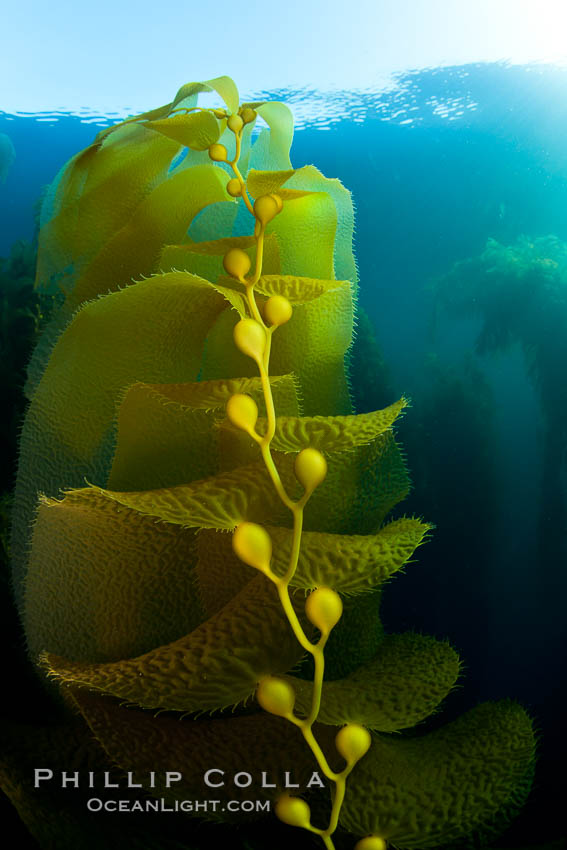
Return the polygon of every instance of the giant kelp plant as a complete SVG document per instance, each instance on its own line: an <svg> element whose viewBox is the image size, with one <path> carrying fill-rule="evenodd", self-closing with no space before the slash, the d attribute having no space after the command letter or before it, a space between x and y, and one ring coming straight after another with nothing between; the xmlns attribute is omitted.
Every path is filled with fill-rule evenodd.
<svg viewBox="0 0 567 850"><path fill-rule="evenodd" d="M559 604L557 623L564 620L563 601L558 591L562 585L563 566L567 557L566 537L564 531L567 520L567 388L564 378L564 366L567 361L567 244L554 235L534 238L520 236L512 245L504 245L490 238L481 254L455 263L449 271L434 282L434 290L439 303L453 316L477 315L481 321L476 343L478 354L486 355L504 351L515 345L521 346L528 375L539 397L543 416L543 470L539 519L539 546L541 561L545 566L549 612Z"/></svg>
<svg viewBox="0 0 567 850"><path fill-rule="evenodd" d="M118 846L121 825L84 812L87 787L64 806L55 792L35 795L20 766L41 754L57 768L127 772L142 789L128 792L132 814L161 801L185 812L184 803L211 795L202 778L210 768L228 779L214 790L220 809L195 808L197 816L236 823L259 816L244 805L252 798L272 802L279 821L305 829L330 849L347 839L360 850L451 846L499 828L521 804L529 788L535 748L531 724L523 709L510 701L480 705L453 723L429 733L401 735L433 713L457 680L460 660L450 645L419 634L384 635L378 612L381 586L407 562L430 528L418 518L387 518L408 491L408 477L391 429L406 400L369 414L352 414L344 357L351 342L357 277L352 251L353 210L349 192L311 166L293 170L289 157L293 128L290 111L281 103L242 103L230 78L183 86L172 103L104 131L62 169L43 205L36 284L59 295L60 304L38 344L29 372L13 530L14 586L31 656L63 696L59 718L45 730L10 727L2 769L3 784L43 847ZM129 847L196 847L197 837L171 846L163 828L129 821ZM215 91L225 107L198 107L197 95ZM174 769L183 777L170 788L163 774ZM282 825L268 820L275 847ZM269 126L253 135L258 117Z"/></svg>
<svg viewBox="0 0 567 850"><path fill-rule="evenodd" d="M15 152L13 144L10 138L5 133L0 133L0 184L4 183L15 158Z"/></svg>

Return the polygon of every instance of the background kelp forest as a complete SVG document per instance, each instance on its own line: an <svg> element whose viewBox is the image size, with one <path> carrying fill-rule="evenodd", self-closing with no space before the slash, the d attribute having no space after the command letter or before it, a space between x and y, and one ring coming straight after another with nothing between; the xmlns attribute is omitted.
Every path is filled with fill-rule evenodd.
<svg viewBox="0 0 567 850"><path fill-rule="evenodd" d="M404 394L412 400L398 428L414 487L402 510L436 524L430 540L384 596L383 619L388 631L412 630L451 640L466 664L460 687L449 697L441 714L420 727L421 732L445 723L481 701L509 697L519 700L535 719L540 740L534 787L525 809L493 847L565 847L563 766L565 762L565 603L567 539L567 157L566 72L550 69L473 66L405 75L390 93L317 100L320 123L297 130L291 154L295 168L312 162L327 175L339 177L352 192L356 211L355 249L361 282L357 334L350 358L351 389L357 413L383 408ZM10 601L7 529L15 468L17 438L24 407L22 392L27 360L50 304L33 293L37 204L43 189L66 159L89 142L99 129L68 115L51 122L0 114L0 132L9 136L16 155L0 188L0 262L2 433L5 460L1 475L2 608L0 617L4 649L5 715L25 720L34 717L44 698L24 660L23 642ZM197 828L195 846L206 846L213 828L217 842L226 828L218 826ZM270 96L298 106L314 93L281 91ZM241 836L243 847L261 846L262 835ZM6 144L0 148L5 164L11 156ZM9 806L4 818L17 820Z"/></svg>

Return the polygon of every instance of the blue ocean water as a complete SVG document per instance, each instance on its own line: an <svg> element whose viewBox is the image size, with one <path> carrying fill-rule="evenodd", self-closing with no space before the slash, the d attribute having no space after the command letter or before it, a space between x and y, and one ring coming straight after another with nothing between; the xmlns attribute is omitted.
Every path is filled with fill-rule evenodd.
<svg viewBox="0 0 567 850"><path fill-rule="evenodd" d="M567 363L557 337L558 362L546 359L545 385L558 387L555 407L534 376L531 358L517 335L499 354L478 351L483 322L473 304L459 319L445 311L433 284L448 275L455 263L481 255L489 238L507 247L523 236L532 241L551 235L567 243L567 70L543 66L521 67L501 64L441 68L403 74L384 92L340 92L330 97L311 90L267 92L259 96L289 102L299 120L291 155L295 168L313 162L325 175L338 177L352 192L356 211L355 251L360 277L359 302L367 314L382 354L375 406L384 406L404 394L413 400L399 431L415 486L405 509L437 525L431 540L384 594L384 620L391 630L411 629L448 638L465 660L463 686L447 709L454 714L482 700L509 697L520 700L534 715L541 733L540 760L534 793L508 844L563 837L561 784L556 783L565 757L563 718L567 689L565 667L566 445L567 405L561 403ZM69 157L90 143L100 128L114 122L116 116L94 116L0 114L0 132L10 137L17 156L0 191L0 256L6 256L15 240L34 238L34 211L42 191ZM519 287L517 296L501 304L501 328L511 327L526 294ZM566 324L540 325L537 339L567 331ZM555 315L564 308L561 293L554 289Z"/></svg>

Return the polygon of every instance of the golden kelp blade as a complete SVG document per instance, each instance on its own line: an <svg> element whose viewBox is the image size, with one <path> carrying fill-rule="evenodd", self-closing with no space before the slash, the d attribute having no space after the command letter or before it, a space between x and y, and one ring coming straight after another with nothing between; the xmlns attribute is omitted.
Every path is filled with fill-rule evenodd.
<svg viewBox="0 0 567 850"><path fill-rule="evenodd" d="M125 508L94 494L87 498L67 497L59 501L42 499L36 518L27 575L23 618L30 656L35 660L44 649L77 661L104 662L133 657L181 637L196 628L205 618L200 602L193 568L197 559L194 529L181 530Z"/></svg>
<svg viewBox="0 0 567 850"><path fill-rule="evenodd" d="M133 384L127 390L120 405L115 453L108 479L108 488L114 490L142 490L173 486L213 475L221 463L218 428L214 427L224 419L226 403L233 393L248 393L262 409L263 401L260 378L241 378L228 380L206 381L184 384ZM291 375L272 378L271 385L278 407L294 416L299 412L294 380Z"/></svg>
<svg viewBox="0 0 567 850"><path fill-rule="evenodd" d="M203 151L207 149L218 140L220 133L219 121L209 112L204 111L193 113L189 115L179 114L168 117L146 122L145 126L177 142L194 150Z"/></svg>
<svg viewBox="0 0 567 850"><path fill-rule="evenodd" d="M42 225L39 238L36 283L38 287L55 291L60 282L67 292L71 290L78 276L111 237L125 226L148 193L158 183L165 179L172 159L179 149L179 145L137 124L129 124L116 131L102 143L95 143L69 162L60 177L57 190L50 189L55 197L42 208Z"/></svg>
<svg viewBox="0 0 567 850"><path fill-rule="evenodd" d="M195 571L199 600L208 617L220 610L250 582L258 575L254 569L240 561L234 551L232 545L232 535L228 535L224 532L212 529L200 529L196 538L197 560Z"/></svg>
<svg viewBox="0 0 567 850"><path fill-rule="evenodd" d="M430 715L453 687L459 674L460 664L458 655L448 644L427 636L407 633L387 636L380 644L377 655L346 678L327 682L323 685L321 710L318 717L320 722L338 726L343 723L355 723L377 731L393 732L413 726ZM291 677L286 677L296 692L298 711L307 714L310 707L310 683Z"/></svg>
<svg viewBox="0 0 567 850"><path fill-rule="evenodd" d="M284 513L281 505L269 486L271 482L263 466L258 463L219 474L197 482L149 491L133 491L117 492L95 487L69 492L68 498L97 498L99 494L105 498L143 514L186 528L213 528L231 531L242 521L266 522L267 518Z"/></svg>
<svg viewBox="0 0 567 850"><path fill-rule="evenodd" d="M180 103L193 96L199 93L215 91L220 95L224 102L231 112L238 112L239 100L239 94L235 83L229 76L221 76L202 82L193 82L185 84L179 89L171 106L175 107Z"/></svg>
<svg viewBox="0 0 567 850"><path fill-rule="evenodd" d="M182 718L162 714L158 716L133 708L124 710L117 700L71 686L70 694L88 724L97 742L106 752L111 761L126 770L132 770L144 785L147 793L162 796L169 801L184 799L203 799L203 775L214 765L220 765L225 772L225 785L214 789L214 796L224 802L230 799L250 799L250 788L239 788L230 781L233 776L245 768L251 772L264 770L269 778L268 783L277 786L261 788L261 774L254 788L255 799L273 799L281 793L285 782L285 772L291 772L298 785L305 788L316 768L299 730L291 728L283 720L263 713L246 716ZM183 780L167 789L162 781L159 788L149 788L150 771L161 773L171 769L181 771ZM232 812L224 805L207 813L207 819L242 822L243 812ZM326 749L331 750L333 730L322 726ZM215 773L210 780L217 782L221 777ZM264 815L252 812L249 818L257 818ZM333 760L338 764L340 760L336 753Z"/></svg>
<svg viewBox="0 0 567 850"><path fill-rule="evenodd" d="M27 554L27 540L38 491L56 497L62 487L82 486L85 478L105 483L111 465L113 450L113 426L117 402L129 385L137 381L172 382L196 379L199 370L200 352L209 327L224 306L224 300L209 283L191 275L171 273L136 285L88 303L78 313L56 344L43 375L33 395L22 431L19 469L16 489L12 549L15 591L20 605Z"/></svg>
<svg viewBox="0 0 567 850"><path fill-rule="evenodd" d="M311 590L319 586L331 586L342 594L349 595L368 593L386 581L404 566L424 539L431 527L416 518L401 518L384 525L376 534L364 535L349 535L307 531L303 533L301 550L296 571L291 582L293 587ZM231 576L240 562L233 557L231 540L224 534L204 530L199 533L200 547L205 547L209 557L219 564L219 571L209 576L205 568L198 570L201 585L205 582L211 581L211 594L220 583L222 570ZM292 530L269 525L267 529L273 542L272 570L278 575L283 575L288 566L292 540ZM248 577L254 574L247 567L242 567Z"/></svg>
<svg viewBox="0 0 567 850"><path fill-rule="evenodd" d="M274 589L262 576L258 576L221 610L184 638L134 659L97 665L69 661L48 653L43 661L46 671L64 683L77 685L122 698L143 708L161 709L191 712L229 706L248 699L254 692L262 676L288 671L300 658L303 651L290 629Z"/></svg>
<svg viewBox="0 0 567 850"><path fill-rule="evenodd" d="M335 417L328 416L300 417L278 416L275 434L273 440L274 450L281 452L298 452L309 445L325 452L338 452L347 451L369 443L389 429L407 403L403 399L383 410L363 414ZM265 421L259 418L257 427L262 431L265 426Z"/></svg>
<svg viewBox="0 0 567 850"><path fill-rule="evenodd" d="M352 249L354 230L354 215L351 194L337 178L327 178L314 166L310 165L302 168L283 171L272 171L250 170L248 178L248 185L254 197L266 193L277 191L282 187L291 192L322 192L328 194L335 206L337 225L334 243L333 256L334 278L348 280L356 287L358 277ZM298 274L306 274L305 267Z"/></svg>
<svg viewBox="0 0 567 850"><path fill-rule="evenodd" d="M240 248L246 252L252 263L255 259L256 253L256 246L254 238L249 236L237 236L208 241L195 241L189 237L180 244L164 246L158 264L161 272L179 270L191 272L212 282L218 282L219 278L225 275L223 264L224 255L233 248ZM275 235L265 238L263 261L263 267L268 273L275 274L280 273L281 267L278 244ZM230 278L230 283L235 290L234 282ZM241 285L237 290L242 292Z"/></svg>
<svg viewBox="0 0 567 850"><path fill-rule="evenodd" d="M70 312L84 301L128 285L134 280L158 272L157 262L164 245L180 241L184 236L191 222L200 211L209 204L226 200L224 171L211 165L202 165L173 175L156 187L140 204L127 224L111 236L78 278L74 287L67 297L67 308Z"/></svg>
<svg viewBox="0 0 567 850"><path fill-rule="evenodd" d="M502 828L500 817L511 818L523 803L531 785L535 741L531 721L521 707L509 701L483 703L446 726L421 737L404 739L381 736L374 737L372 747L350 779L349 790L341 815L342 824L356 835L379 834L404 850L419 850L454 844L479 830L485 837L493 824L498 833Z"/></svg>
<svg viewBox="0 0 567 850"><path fill-rule="evenodd" d="M261 278L258 285L259 293L268 295L277 294L287 297L294 309L294 320L280 329L274 340L271 374L287 374L292 372L297 375L303 410L306 415L350 414L351 407L344 365L344 358L352 339L353 317L352 285L347 281L298 277L292 273ZM231 337L235 325L239 317L233 310L222 315L212 329L207 340L202 373L203 379L214 379L254 374L254 368L249 359L237 352L227 359L226 339Z"/></svg>

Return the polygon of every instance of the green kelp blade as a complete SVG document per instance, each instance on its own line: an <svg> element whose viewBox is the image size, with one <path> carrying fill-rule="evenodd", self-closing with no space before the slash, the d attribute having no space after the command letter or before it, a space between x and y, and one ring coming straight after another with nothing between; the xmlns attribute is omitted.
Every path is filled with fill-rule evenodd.
<svg viewBox="0 0 567 850"><path fill-rule="evenodd" d="M391 430L386 430L371 441L346 451L325 452L328 468L326 478L309 499L304 512L304 527L306 531L319 531L335 534L374 534L380 529L388 514L409 492L409 479L404 462ZM293 453L274 453L277 466L281 473L288 470L290 476L294 461Z"/></svg>
<svg viewBox="0 0 567 850"><path fill-rule="evenodd" d="M345 678L323 683L319 722L337 726L346 723L355 723L377 731L392 732L411 727L429 716L455 685L460 669L459 657L449 644L431 637L410 633L385 636L381 642L376 656ZM296 710L306 716L311 708L312 683L288 676L287 680L292 684L296 693Z"/></svg>
<svg viewBox="0 0 567 850"><path fill-rule="evenodd" d="M340 280L349 280L356 289L358 276L353 253L354 214L351 194L338 179L327 179L314 165L296 169L289 169L289 159L269 163L268 146L270 141L262 134L252 149L250 160L252 166L246 175L247 187L253 197L276 192L284 201L285 216L279 215L267 231L275 233L285 246L283 271L287 273L311 274L315 277L333 277ZM315 218L311 224L301 220L307 207ZM319 235L304 232L314 222L318 225ZM307 242L310 238L311 253L317 245L317 250L310 259ZM324 201L305 196L318 194L326 197ZM293 229L293 219L296 224L294 234ZM300 201L295 206L292 201Z"/></svg>
<svg viewBox="0 0 567 850"><path fill-rule="evenodd" d="M343 679L365 664L371 662L376 655L384 638L384 630L380 615L382 592L381 587L357 597L344 597L343 602L343 611L340 621L332 631L325 648L325 678L328 682ZM302 673L306 670L304 666Z"/></svg>
<svg viewBox="0 0 567 850"><path fill-rule="evenodd" d="M137 381L160 382L195 380L199 372L202 347L208 328L225 308L225 299L207 282L186 273L170 273L149 279L86 304L59 338L31 401L22 431L19 473L16 491L13 538L14 581L19 601L21 596L29 531L38 491L55 497L63 487L83 486L85 477L101 483L106 481L111 464L114 447L114 425L118 403L126 388Z"/></svg>
<svg viewBox="0 0 567 850"><path fill-rule="evenodd" d="M325 177L315 166L310 165L297 169L275 171L250 169L247 176L247 186L253 197L268 193L277 192L283 199L298 196L300 192L324 192L330 197L335 205L337 224L333 255L334 275L337 279L345 279L356 285L358 278L353 252L354 222L354 214L351 194L338 179Z"/></svg>
<svg viewBox="0 0 567 850"><path fill-rule="evenodd" d="M283 415L277 415L276 430L271 445L273 450L281 452L298 452L309 446L324 452L335 452L348 451L371 442L391 427L407 404L404 398L382 410L357 415L337 416L290 417ZM266 419L258 418L257 427L258 433L265 433L267 426ZM233 427L227 422L226 427Z"/></svg>
<svg viewBox="0 0 567 850"><path fill-rule="evenodd" d="M42 498L33 529L27 574L23 620L30 657L35 661L44 649L77 661L104 662L133 657L175 640L196 628L206 618L200 604L194 568L197 555L194 529L182 529L127 509L112 501L88 492L82 495L73 494L60 500Z"/></svg>
<svg viewBox="0 0 567 850"><path fill-rule="evenodd" d="M337 226L337 215L335 205L331 197L325 191L303 194L298 197L287 199L280 214L267 225L266 232L275 234L280 246L282 270L286 275L301 275L314 278L329 279L334 278L334 248Z"/></svg>
<svg viewBox="0 0 567 850"><path fill-rule="evenodd" d="M148 516L187 528L213 528L231 531L242 521L264 522L279 515L285 516L285 510L262 463L255 463L188 484L147 491L115 491L93 486L68 492L68 497L95 498L99 494L107 499Z"/></svg>
<svg viewBox="0 0 567 850"><path fill-rule="evenodd" d="M68 296L65 309L72 310L84 301L131 284L132 281L159 272L157 264L164 245L178 242L183 239L191 222L198 213L210 204L228 200L225 171L209 163L178 172L156 186L143 200L123 227L111 235L81 274L72 292Z"/></svg>
<svg viewBox="0 0 567 850"><path fill-rule="evenodd" d="M129 387L123 397L118 414L118 430L113 461L107 484L108 488L114 490L147 490L173 486L213 475L219 468L218 431L215 426L224 417L227 400L235 393L246 393L255 400L260 410L265 413L263 394L260 377L177 384L154 384L136 383ZM293 376L277 376L270 381L276 407L291 414L299 412ZM260 457L258 447L250 459L252 462Z"/></svg>
<svg viewBox="0 0 567 850"><path fill-rule="evenodd" d="M342 535L303 531L297 568L290 585L308 591L320 586L330 586L343 595L356 596L369 593L386 581L406 564L429 531L430 526L415 518L401 518L385 525L376 535ZM233 552L231 536L213 529L201 529L197 536L198 561L195 571L202 598L206 599L205 609L209 614L218 609L255 575L254 569L243 564ZM272 540L273 548L271 568L280 577L288 570L293 532L289 529L267 525L267 530Z"/></svg>
<svg viewBox="0 0 567 850"><path fill-rule="evenodd" d="M190 406L194 409L219 410L223 409L231 395L238 393L245 393L251 395L256 401L260 411L265 411L261 378L257 377L248 378L222 379L211 381L201 380L192 384L162 385L158 388L171 401ZM294 379L292 375L270 376L270 383L275 403L286 411L298 409Z"/></svg>
<svg viewBox="0 0 567 850"><path fill-rule="evenodd" d="M221 286L215 283L216 284L212 284L217 292L223 296L230 306L237 314L239 318L248 318L249 314L249 309L245 294L235 291L234 289Z"/></svg>
<svg viewBox="0 0 567 850"><path fill-rule="evenodd" d="M404 499L409 490L409 477L399 449L392 434L388 430L371 442L347 451L325 452L328 467L327 476L309 500L304 512L304 527L306 531L318 531L330 534L373 535L377 533L391 510ZM222 429L221 434L229 437L221 443L222 468L234 469L236 463L240 468L254 463L258 455L257 444L250 438ZM288 492L292 498L300 498L302 491L295 478L293 470L295 457L292 453L281 453L273 451L273 459L280 474L289 484Z"/></svg>
<svg viewBox="0 0 567 850"><path fill-rule="evenodd" d="M287 296L293 307L293 319L274 334L270 364L270 374L296 374L304 413L308 415L320 415L351 414L351 408L344 366L344 358L351 341L353 321L353 303L350 283L344 281L301 279L296 276L274 276L272 291L267 291L270 281L260 280L259 294L281 294ZM219 317L208 336L205 350L202 377L208 379L256 375L256 365L240 352L227 348L227 339L231 339L234 326L239 318L235 311L228 311ZM222 277L218 284L228 286L228 282Z"/></svg>
<svg viewBox="0 0 567 850"><path fill-rule="evenodd" d="M103 141L90 163L82 192L76 202L65 199L64 209L70 216L74 207L77 217L74 238L71 243L73 265L79 273L94 257L111 237L126 225L140 205L156 186L166 179L171 162L179 150L179 145L173 140L158 136L139 124L128 124L118 129ZM68 241L68 235L58 227L57 234L64 243Z"/></svg>
<svg viewBox="0 0 567 850"><path fill-rule="evenodd" d="M179 148L178 144L137 124L129 124L116 129L104 141L95 143L70 160L60 178L51 203L44 213L42 208L42 222L38 247L37 285L45 288L66 270L64 286L69 291L81 270L90 262L109 238L123 227L152 188L166 178L169 165Z"/></svg>
<svg viewBox="0 0 567 850"><path fill-rule="evenodd" d="M351 194L338 178L326 178L314 165L309 165L297 170L287 183L287 188L294 190L325 191L331 198L335 206L337 222L333 256L334 275L338 279L350 280L356 293L358 276L353 250L354 228L354 212Z"/></svg>
<svg viewBox="0 0 567 850"><path fill-rule="evenodd" d="M289 154L293 137L293 116L288 106L279 102L265 102L256 107L256 111L270 128L269 134L264 134L267 139L267 154L270 164L277 169L287 169L291 167Z"/></svg>
<svg viewBox="0 0 567 850"><path fill-rule="evenodd" d="M58 341L32 402L41 414L45 430L52 429L76 460L93 456L114 416L117 396L131 384L141 380L173 380L198 374L202 347L208 328L225 307L224 301L209 282L190 274L173 272L141 281L135 285L85 304ZM168 346L163 345L167 334Z"/></svg>
<svg viewBox="0 0 567 850"><path fill-rule="evenodd" d="M234 552L232 545L232 535L213 529L200 529L196 536L197 562L195 568L195 578L198 591L198 598L203 609L209 617L218 611L243 589L257 574L256 570L240 560Z"/></svg>
<svg viewBox="0 0 567 850"><path fill-rule="evenodd" d="M330 534L373 535L380 529L390 511L405 498L409 490L409 477L399 449L391 432L387 430L372 441L347 451L325 452L328 467L327 476L311 497L304 511L304 527L306 531L318 531ZM252 439L223 428L220 433L228 438L221 441L221 467L231 469L248 466L254 463L258 455L256 443ZM300 498L302 492L293 473L294 453L282 453L273 451L273 457L280 475L289 483L288 492L292 498Z"/></svg>
<svg viewBox="0 0 567 850"><path fill-rule="evenodd" d="M250 169L246 177L246 183L248 191L254 199L264 194L277 193L296 172L298 170L292 168L281 170L266 170Z"/></svg>
<svg viewBox="0 0 567 850"><path fill-rule="evenodd" d="M532 724L524 709L510 701L481 704L446 726L422 736L406 739L376 734L369 751L349 777L348 790L341 812L340 823L357 837L374 833L403 850L424 850L454 844L476 832L486 835L495 822L512 815L523 803L531 785L535 745Z"/></svg>
<svg viewBox="0 0 567 850"><path fill-rule="evenodd" d="M353 326L353 297L351 285L346 281L313 281L313 288L309 292L310 283L304 279L293 276L264 277L259 283L259 292L284 295L291 302L293 309L292 320L278 330L274 337L270 362L271 374L283 374L294 372L298 376L303 402L303 414L308 415L342 415L351 413L351 406L345 374L344 357L351 343ZM320 297L312 297L318 289Z"/></svg>
<svg viewBox="0 0 567 850"><path fill-rule="evenodd" d="M313 417L277 415L275 434L271 444L273 452L296 453L307 447L315 448L324 453L329 461L329 483L325 487L324 500L337 485L338 479L347 479L349 484L356 482L359 473L359 466L374 449L371 444L388 431L407 404L404 398L385 409L365 414L330 417L317 416ZM226 455L232 449L235 458L247 457L240 452L243 443L242 432L226 419L218 423ZM260 417L255 426L259 434L266 434L267 424L265 417ZM316 523L314 506L312 503L309 510L310 519ZM252 444L248 459L248 463L257 456ZM322 498L319 493L315 498L316 503ZM400 468L401 476L404 468L402 464ZM276 410L283 410L276 405Z"/></svg>
<svg viewBox="0 0 567 850"><path fill-rule="evenodd" d="M345 595L343 617L332 633L326 649L326 676L333 679L345 677L364 663L370 662L378 651L383 635L379 614L380 592L375 589L401 568L425 537L429 526L413 518L402 518L384 526L377 535L336 535L313 532L303 532L298 567L290 585L306 591L321 585L331 586ZM254 576L255 571L241 562L233 552L231 537L220 532L204 529L197 534L198 559L195 571L201 605L209 615L217 611ZM272 570L281 575L288 569L291 543L291 530L267 525L273 544Z"/></svg>
<svg viewBox="0 0 567 850"><path fill-rule="evenodd" d="M392 433L386 431L370 443L353 449L351 453L333 453L330 457L329 470L326 479L310 500L305 510L305 528L309 530L322 530L348 534L373 534L380 528L391 510L407 496L410 488L409 476L400 450Z"/></svg>
<svg viewBox="0 0 567 850"><path fill-rule="evenodd" d="M239 95L237 87L233 80L226 75L201 82L191 82L183 85L178 91L174 99L172 106L177 107L180 103L188 98L201 93L216 91L221 97L231 113L237 112L239 107Z"/></svg>
<svg viewBox="0 0 567 850"><path fill-rule="evenodd" d="M158 265L161 272L176 270L188 271L216 283L220 276L225 274L222 263L224 255L232 248L241 248L249 257L253 268L256 254L256 243L252 235L241 237L230 237L203 242L187 241L177 245L167 245L163 248ZM265 237L264 241L263 268L267 273L276 274L280 271L279 247L275 235ZM240 284L236 290L235 282L230 279L235 291L243 292L243 288Z"/></svg>
<svg viewBox="0 0 567 850"><path fill-rule="evenodd" d="M302 276L291 274L266 274L261 276L255 289L258 294L266 296L281 295L287 298L293 306L305 304L325 295L338 288L350 288L349 281Z"/></svg>
<svg viewBox="0 0 567 850"><path fill-rule="evenodd" d="M182 393L170 391L195 385L172 385L137 383L129 387L122 400L118 414L118 429L115 450L107 485L110 490L148 490L178 485L213 475L218 467L218 451L214 424L221 414L218 410L192 407L189 391L183 400L176 398Z"/></svg>
<svg viewBox="0 0 567 850"><path fill-rule="evenodd" d="M75 685L118 697L145 708L190 712L219 709L247 700L254 692L262 676L286 672L301 658L303 650L290 628L275 588L264 576L259 575L222 609L185 637L133 659L103 664L73 662L52 654L43 655L43 666L47 673L63 683Z"/></svg>
<svg viewBox="0 0 567 850"><path fill-rule="evenodd" d="M304 790L318 767L299 730L286 721L263 712L247 716L189 719L161 714L156 717L139 709L122 707L116 700L73 687L69 690L98 743L106 752L112 763L132 772L148 793L171 802L184 799L206 799L213 791L204 784L204 776L210 768L222 770L225 774L213 773L208 781L225 784L214 789L214 797L224 803L214 811L210 806L206 812L192 812L209 820L240 822L246 817L246 810L231 811L225 804L229 799L241 800L250 799L252 788L254 799L275 800L285 787L285 773ZM253 787L240 787L233 782L234 775L244 770L252 774ZM322 735L326 750L331 750L335 730L319 727L316 735ZM165 771L178 770L183 779L167 788L163 780ZM155 771L156 785L150 788L150 772ZM247 817L253 819L263 815L252 811ZM325 788L319 792L325 796L329 791ZM266 778L262 784L262 771Z"/></svg>
<svg viewBox="0 0 567 850"><path fill-rule="evenodd" d="M105 139L108 135L114 133L125 125L134 124L143 125L143 122L155 120L166 117L169 115L176 104L173 101L164 105L127 118L123 121L102 130L97 134L96 139L98 141ZM196 106L197 102L197 94L186 97L184 105L187 109Z"/></svg>
<svg viewBox="0 0 567 850"><path fill-rule="evenodd" d="M220 127L219 122L210 111L198 111L188 114L177 114L156 120L146 122L145 126L185 146L198 151L206 150L220 138Z"/></svg>
<svg viewBox="0 0 567 850"><path fill-rule="evenodd" d="M48 188L41 207L40 230L38 237L38 253L35 280L35 288L54 294L58 292L63 279L69 288L75 275L75 243L78 225L78 206L91 164L99 151L100 143L93 143L75 155L64 165Z"/></svg>
<svg viewBox="0 0 567 850"><path fill-rule="evenodd" d="M403 517L385 525L375 534L361 535L334 534L311 531L303 532L297 569L291 582L291 586L311 590L322 585L331 587L341 594L354 595L371 591L386 581L406 564L431 529L430 525L416 518ZM272 568L276 574L283 575L287 569L291 550L292 535L288 529L270 527L269 532L273 542L273 555Z"/></svg>

